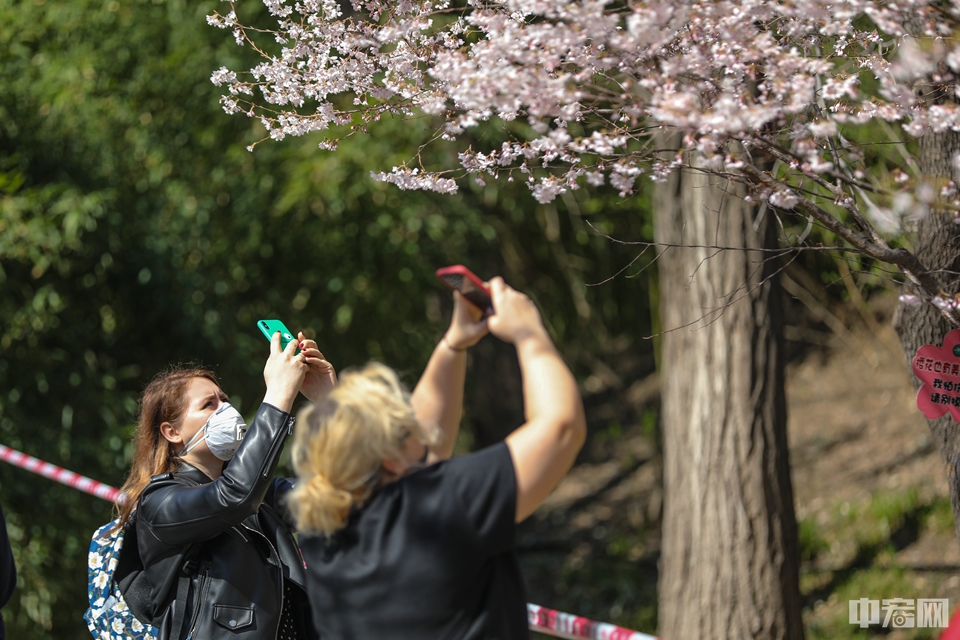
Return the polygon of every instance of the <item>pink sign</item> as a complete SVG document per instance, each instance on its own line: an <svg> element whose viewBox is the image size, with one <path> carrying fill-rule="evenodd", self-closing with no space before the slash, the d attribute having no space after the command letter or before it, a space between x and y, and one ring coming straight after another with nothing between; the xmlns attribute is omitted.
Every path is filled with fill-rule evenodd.
<svg viewBox="0 0 960 640"><path fill-rule="evenodd" d="M945 337L942 347L931 345L925 345L919 348L912 362L912 367L915 375L923 383L917 395L917 405L928 419L936 419L949 412L954 421L960 422L960 330L953 330Z"/></svg>

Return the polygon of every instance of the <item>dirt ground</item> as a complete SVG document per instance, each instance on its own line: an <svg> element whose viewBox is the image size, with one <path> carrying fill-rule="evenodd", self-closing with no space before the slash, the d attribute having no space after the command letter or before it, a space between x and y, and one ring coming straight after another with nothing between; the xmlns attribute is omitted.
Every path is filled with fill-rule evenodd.
<svg viewBox="0 0 960 640"><path fill-rule="evenodd" d="M925 419L917 408L915 392L910 382L905 356L869 333L859 333L853 342L834 351L817 353L790 369L787 380L792 475L798 519L810 518L826 526L833 508L866 503L879 492L915 489L924 502L939 497L949 498L944 465L932 442ZM897 559L906 566L960 565L960 548L950 531L941 536L925 535L901 551ZM890 340L896 340L891 328L883 327Z"/></svg>
<svg viewBox="0 0 960 640"><path fill-rule="evenodd" d="M905 359L888 320L870 330L863 328L830 336L787 368L790 455L797 516L815 551L803 559L801 585L805 601L804 620L808 638L883 636L891 639L936 637L936 631L881 628L857 629L848 622L849 599L949 598L951 612L960 604L960 548L953 532L944 466L931 441L926 422L918 410ZM660 462L652 439L634 429L622 437L592 438L584 458L521 532L521 553L530 601L651 633L655 632L656 570L659 554L661 505ZM933 514L939 514L939 526L928 526Z"/></svg>
<svg viewBox="0 0 960 640"><path fill-rule="evenodd" d="M849 599L949 598L951 613L960 603L960 550L949 515L949 494L944 463L934 447L925 418L918 410L906 359L888 323L875 332L859 331L835 342L834 348L816 352L789 369L787 380L792 475L798 519L815 523L814 529L834 532L823 555L804 564L801 586L808 600L804 618L809 630L827 618L847 618ZM882 502L910 502L903 511L907 514L894 531L885 530L884 549L865 555L855 536L842 533L856 530L856 524L845 527L836 523L883 512ZM873 626L870 631L891 638L936 637L936 632ZM927 514L937 506L940 526L931 526ZM845 588L837 588L838 574L852 583ZM872 578L859 580L849 579L858 571Z"/></svg>

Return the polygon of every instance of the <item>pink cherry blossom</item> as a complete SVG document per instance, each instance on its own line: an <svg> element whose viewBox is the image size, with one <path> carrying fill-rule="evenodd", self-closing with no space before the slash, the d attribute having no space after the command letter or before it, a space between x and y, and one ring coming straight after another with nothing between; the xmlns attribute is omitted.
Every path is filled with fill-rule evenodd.
<svg viewBox="0 0 960 640"><path fill-rule="evenodd" d="M601 0L470 0L457 6L446 0L351 0L349 11L335 0L262 0L268 12L255 14L235 2L208 17L208 24L231 32L238 43L259 53L262 60L250 69L217 69L210 80L224 91L220 102L225 112L256 117L266 130L265 141L313 134L322 150L334 150L346 135L375 132L382 117L426 119L437 133L423 143L453 150L454 166L424 166L418 153L404 165L371 174L401 188L455 193L462 179L523 181L538 202L548 202L576 188L611 189L625 197L683 167L718 172L748 184L751 201L765 200L783 212L832 216L844 225L850 214L877 247L935 209L958 210L956 189L917 180L914 160L898 156L916 136L960 130L960 107L942 97L960 94L960 4L926 0L638 0L626 4ZM478 128L500 130L503 136L472 135ZM667 139L679 139L679 150L663 151ZM960 178L960 162L955 162L953 180Z"/></svg>
<svg viewBox="0 0 960 640"><path fill-rule="evenodd" d="M665 167L649 140L667 127L686 134L684 147L705 156L727 156L731 141L798 149L803 141L815 142L780 179L789 184L806 174L826 174L839 169L837 145L817 144L817 140L849 134L839 126L865 124L873 119L900 123L907 135L960 129L960 114L952 104L923 104L911 82L937 68L958 71L960 54L950 43L957 15L931 10L930 0L917 0L897 5L871 0L735 0L638 1L625 10L605 0L472 0L457 10L446 0L354 0L352 13L345 16L334 0L263 0L272 22L245 24L242 4L208 16L209 24L234 31L239 43L255 46L265 59L249 71L220 69L210 79L228 90L221 103L227 112L259 115L272 139L329 131L335 125L366 131L387 113L407 117L421 113L444 121L443 136L433 144L453 144L480 124L528 119L533 135L510 142L509 154L493 148L460 153L459 173L441 167L446 180L489 171L480 155L506 169L536 161L562 184L576 167L628 156L655 178ZM611 164L579 175L584 184L609 183L624 191L623 176ZM419 167L417 184L433 189L426 167ZM905 34L903 23L924 25L919 34ZM321 147L335 147L338 134L325 134ZM543 197L557 189L541 187L533 195ZM807 123L800 135L792 123ZM283 44L278 51L267 40Z"/></svg>

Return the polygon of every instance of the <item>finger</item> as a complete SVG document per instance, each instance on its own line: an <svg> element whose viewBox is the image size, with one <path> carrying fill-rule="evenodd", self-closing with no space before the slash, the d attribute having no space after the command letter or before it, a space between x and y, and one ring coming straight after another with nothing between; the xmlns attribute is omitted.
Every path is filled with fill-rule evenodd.
<svg viewBox="0 0 960 640"><path fill-rule="evenodd" d="M467 320L472 323L476 323L482 319L484 315L484 311L479 308L475 305L467 301L465 297L461 295L463 312L467 315Z"/></svg>
<svg viewBox="0 0 960 640"><path fill-rule="evenodd" d="M290 340L287 344L285 348L283 349L283 353L289 355L294 355L298 347L298 344L296 340Z"/></svg>
<svg viewBox="0 0 960 640"><path fill-rule="evenodd" d="M483 312L458 291L454 291L454 316L460 322L465 324L470 323L474 323L480 320L483 316Z"/></svg>
<svg viewBox="0 0 960 640"><path fill-rule="evenodd" d="M270 349L272 354L278 354L282 352L280 347L281 341L281 333L278 331L271 336L271 345Z"/></svg>
<svg viewBox="0 0 960 640"><path fill-rule="evenodd" d="M494 309L489 312L493 314L495 309L502 306L502 302L509 289L501 277L498 276L493 278L489 281L489 286Z"/></svg>
<svg viewBox="0 0 960 640"><path fill-rule="evenodd" d="M470 306L470 304L463 295L463 294L458 291L454 290L452 294L454 302L454 315L461 313L465 306Z"/></svg>
<svg viewBox="0 0 960 640"><path fill-rule="evenodd" d="M316 342L312 339L306 337L304 333L301 330L297 335L297 341L300 348L303 349L304 347L317 346Z"/></svg>

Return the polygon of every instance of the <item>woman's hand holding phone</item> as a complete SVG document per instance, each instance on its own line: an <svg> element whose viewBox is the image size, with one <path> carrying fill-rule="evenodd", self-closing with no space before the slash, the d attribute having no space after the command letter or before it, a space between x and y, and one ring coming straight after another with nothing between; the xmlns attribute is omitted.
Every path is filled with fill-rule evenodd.
<svg viewBox="0 0 960 640"><path fill-rule="evenodd" d="M478 307L469 302L460 292L454 291L454 307L450 326L445 334L443 339L450 348L456 351L463 351L475 344L488 333L487 321Z"/></svg>
<svg viewBox="0 0 960 640"><path fill-rule="evenodd" d="M286 348L281 348L281 332L277 331L270 338L270 354L264 368L264 378L267 389L264 401L286 412L290 412L296 395L300 389L309 366L302 355L297 353L298 346L296 341L287 342Z"/></svg>
<svg viewBox="0 0 960 640"><path fill-rule="evenodd" d="M336 372L333 366L323 355L319 350L315 341L306 338L303 333L298 332L299 347L304 361L309 367L305 375L300 391L310 402L318 402L327 396L335 387L337 380Z"/></svg>
<svg viewBox="0 0 960 640"><path fill-rule="evenodd" d="M460 352L475 344L488 333L487 325L484 319L493 312L488 285L463 265L453 265L438 269L435 274L447 287L454 291L454 310L450 327L442 340L450 349Z"/></svg>
<svg viewBox="0 0 960 640"><path fill-rule="evenodd" d="M478 308L485 316L490 315L493 311L489 288L484 282L465 266L461 265L453 265L437 269L436 275L447 287L462 294L467 300Z"/></svg>
<svg viewBox="0 0 960 640"><path fill-rule="evenodd" d="M549 336L543 325L540 313L536 306L528 296L510 287L499 276L490 280L489 285L496 313L488 318L489 330L496 337L506 342L516 344L530 337L543 338L550 342Z"/></svg>
<svg viewBox="0 0 960 640"><path fill-rule="evenodd" d="M276 339L281 352L285 354L290 344L294 344L293 353L299 362L307 366L298 388L309 401L316 402L324 398L333 388L337 381L335 369L325 358L319 350L316 342L306 338L301 330L295 339L293 335L281 320L271 319L258 321L258 327L265 337L271 341L271 357L273 357L273 343ZM265 368L265 380L268 375ZM268 380L268 392L270 387L270 381ZM297 395L294 391L293 398Z"/></svg>

